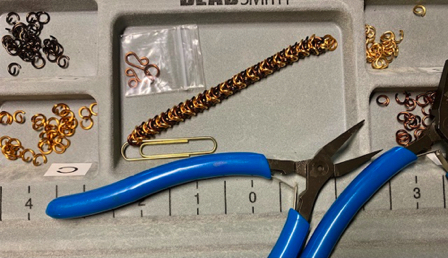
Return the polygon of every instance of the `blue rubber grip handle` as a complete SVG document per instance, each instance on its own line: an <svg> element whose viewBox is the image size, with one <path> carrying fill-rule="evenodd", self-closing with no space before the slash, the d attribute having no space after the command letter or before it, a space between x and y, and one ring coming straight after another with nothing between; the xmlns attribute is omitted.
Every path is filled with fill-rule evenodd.
<svg viewBox="0 0 448 258"><path fill-rule="evenodd" d="M329 257L334 247L350 222L364 204L388 181L408 165L414 162L418 158L415 154L407 149L402 147L394 147L375 160L356 177L341 194L326 213L314 232L300 257Z"/></svg>
<svg viewBox="0 0 448 258"><path fill-rule="evenodd" d="M286 222L276 243L274 247L269 255L269 258L280 258L297 257L302 247L308 233L310 227L309 222L294 209L290 209L288 215Z"/></svg>
<svg viewBox="0 0 448 258"><path fill-rule="evenodd" d="M243 175L252 176L259 176L271 179L271 172L268 162L264 155L255 153L242 153L227 153L207 155L180 160L149 169L135 175L109 185L96 189L82 193L56 198L49 203L46 210L47 215L53 218L64 219L82 217L114 209L139 200L155 193L174 186L196 180L226 176L239 176Z"/></svg>

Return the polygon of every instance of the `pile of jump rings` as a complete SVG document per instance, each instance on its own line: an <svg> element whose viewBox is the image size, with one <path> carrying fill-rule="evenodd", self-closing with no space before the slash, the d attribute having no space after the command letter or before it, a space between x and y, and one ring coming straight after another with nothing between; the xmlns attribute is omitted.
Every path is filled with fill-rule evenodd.
<svg viewBox="0 0 448 258"><path fill-rule="evenodd" d="M380 42L375 42L376 38L376 28L367 24L365 25L366 41L366 59L367 63L371 63L372 69L386 69L393 60L398 56L399 50L398 44L400 44L404 37L404 32L400 29L400 39L396 40L395 34L391 31L387 31L382 34L380 38Z"/></svg>
<svg viewBox="0 0 448 258"><path fill-rule="evenodd" d="M48 162L46 155L53 153L62 154L70 147L71 141L67 138L74 135L79 123L83 130L90 130L93 126L93 121L92 116L97 116L97 112L92 111L98 103L93 103L88 107L84 106L79 109L79 113L81 118L79 122L74 113L67 104L60 103L53 106L52 111L56 116L47 119L45 115L39 113L31 117L32 127L35 131L40 131L39 137L39 141L37 145L40 153L37 153L31 149L23 147L20 140L6 136L0 137L0 145L3 154L7 159L12 160L22 159L26 163L32 162L35 166L39 166ZM11 115L3 110L0 114L3 114L0 121L3 123L3 117L7 117L5 122L9 122L10 119L22 124L25 122L24 111L20 110ZM85 126L83 121L89 121L89 125ZM83 115L83 110L87 110L88 115ZM41 162L37 159L41 158Z"/></svg>
<svg viewBox="0 0 448 258"><path fill-rule="evenodd" d="M401 129L396 132L396 140L397 144L401 145L406 147L415 140L419 139L422 133L430 124L430 110L435 98L436 91L428 91L424 93L417 95L415 99L411 97L411 93L404 91L404 100L400 100L399 93L396 94L395 97L396 102L400 105L404 105L406 111L398 112L397 118L398 122L402 124L404 129ZM377 103L381 106L387 106L390 102L389 98L385 95L381 95L377 97ZM416 110L417 106L421 108L421 116L410 112ZM413 133L413 136L410 134Z"/></svg>
<svg viewBox="0 0 448 258"><path fill-rule="evenodd" d="M6 22L13 27L5 29L12 35L6 35L2 37L2 44L8 54L12 56L17 56L26 62L30 62L34 68L41 69L45 66L46 62L42 55L44 54L49 62L57 63L59 67L64 69L68 68L70 58L62 53L64 53L64 49L55 37L52 36L48 39L41 40L40 35L45 25L49 23L50 17L48 13L44 12L31 12L27 14L26 19L27 24L20 21L20 16L14 12L7 13ZM12 76L16 76L19 74L21 67L18 63L12 63L8 65L8 71Z"/></svg>

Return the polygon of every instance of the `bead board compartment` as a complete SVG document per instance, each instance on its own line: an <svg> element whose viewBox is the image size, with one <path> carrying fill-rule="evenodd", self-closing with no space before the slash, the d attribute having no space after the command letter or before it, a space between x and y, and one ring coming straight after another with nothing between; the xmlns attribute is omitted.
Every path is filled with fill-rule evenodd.
<svg viewBox="0 0 448 258"><path fill-rule="evenodd" d="M46 118L55 117L59 119L60 117L53 114L52 109L55 104L62 103L67 104L73 112L79 123L74 135L66 138L72 142L63 154L57 154L53 152L47 156L47 163L37 167L30 163L25 163L21 159L14 161L8 160L2 156L0 160L1 172L0 172L3 182L15 181L30 182L42 180L42 177L52 163L98 163L98 128L99 120L97 116L92 116L94 123L93 127L89 130L82 129L80 123L81 119L78 113L79 109L84 106L88 107L96 101L88 96L78 96L74 99L67 99L60 96L47 96L46 98L38 99L19 99L11 100L11 98L1 103L0 110L8 112L12 114L18 110L26 111L24 124L18 124L14 122L12 125L1 125L1 136L6 135L20 140L25 148L32 149L36 154L40 152L37 146L39 139L39 135L43 130L38 131L32 130L32 125L31 118L36 114L40 113L46 116ZM92 168L88 174L89 179L93 177L99 172ZM88 126L89 122L84 121L85 125ZM97 107L93 110L98 110Z"/></svg>
<svg viewBox="0 0 448 258"><path fill-rule="evenodd" d="M65 69L60 68L57 64L49 62L42 50L40 51L46 62L45 66L41 69L34 68L30 62L26 62L22 60L17 56L11 56L3 48L0 52L0 76L6 79L21 80L25 78L41 78L88 77L96 76L98 64L98 7L96 2L92 0L82 0L62 5L57 1L52 0L50 1L36 1L29 4L29 1L4 1L0 2L0 25L1 31L0 36L12 35L3 28L12 28L12 26L6 23L6 16L11 11L18 13L20 17L20 22L27 24L26 17L29 12L46 11L50 16L50 20L48 24L44 25L40 37L43 45L44 39L50 38L50 35L54 36L64 48L64 54L70 58L69 63L69 68ZM22 66L19 76L14 77L9 74L7 68L9 64L15 62Z"/></svg>

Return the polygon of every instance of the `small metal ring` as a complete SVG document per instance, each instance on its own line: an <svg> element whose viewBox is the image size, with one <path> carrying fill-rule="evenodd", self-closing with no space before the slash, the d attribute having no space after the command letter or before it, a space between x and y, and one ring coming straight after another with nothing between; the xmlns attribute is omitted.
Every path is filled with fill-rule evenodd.
<svg viewBox="0 0 448 258"><path fill-rule="evenodd" d="M0 124L7 125L7 124L11 125L14 119L12 115L9 113L5 111L1 111L0 114ZM3 121L3 117L7 117L7 120L5 121Z"/></svg>
<svg viewBox="0 0 448 258"><path fill-rule="evenodd" d="M64 69L67 69L69 67L69 63L70 59L68 56L62 55L58 57L57 56L57 60L58 66Z"/></svg>
<svg viewBox="0 0 448 258"><path fill-rule="evenodd" d="M403 94L405 95L405 99L404 101L400 101L398 97L398 94L400 93L396 93L395 95L395 99L398 104L402 105L406 103L410 96L410 93L409 93L405 91Z"/></svg>
<svg viewBox="0 0 448 258"><path fill-rule="evenodd" d="M135 78L131 78L133 79L129 79L128 84L129 87L131 88L135 88L139 85L139 81Z"/></svg>
<svg viewBox="0 0 448 258"><path fill-rule="evenodd" d="M69 106L67 104L63 103L58 103L53 106L52 111L55 115L60 116L62 116L59 114L63 111L61 110L70 110Z"/></svg>
<svg viewBox="0 0 448 258"><path fill-rule="evenodd" d="M21 141L15 138L11 138L7 141L6 145L10 145L16 147L22 146ZM15 144L12 143L14 142Z"/></svg>
<svg viewBox="0 0 448 258"><path fill-rule="evenodd" d="M49 140L45 138L43 139L41 139L38 144L38 147L42 154L46 155L51 154L53 150L52 149L52 145L50 141L51 140ZM44 150L44 145L46 145L48 146L47 150Z"/></svg>
<svg viewBox="0 0 448 258"><path fill-rule="evenodd" d="M9 12L6 17L6 21L8 24L13 26L14 25L18 22L20 21L20 16L15 12ZM16 17L16 20L13 19L13 17Z"/></svg>
<svg viewBox="0 0 448 258"><path fill-rule="evenodd" d="M71 143L71 141L64 136L60 135L58 135L56 139L55 137L55 142L57 143L61 143L66 149L70 147ZM65 141L66 144L65 145L63 141Z"/></svg>
<svg viewBox="0 0 448 258"><path fill-rule="evenodd" d="M20 155L22 160L25 162L31 162L33 159L35 155L35 152L33 150L29 149L24 149L21 153ZM24 155L28 152L31 153L33 157L28 157L28 158Z"/></svg>
<svg viewBox="0 0 448 258"><path fill-rule="evenodd" d="M21 66L20 64L16 63L10 63L8 66L8 73L13 76L18 76L22 67Z"/></svg>
<svg viewBox="0 0 448 258"><path fill-rule="evenodd" d="M36 154L33 158L33 165L36 166L41 166L42 164L46 164L47 162L47 158L44 154L40 153L38 154ZM38 157L42 157L43 161L43 163L38 162Z"/></svg>
<svg viewBox="0 0 448 258"><path fill-rule="evenodd" d="M414 99L410 98L406 100L405 105L407 111L412 111L416 108L417 104L416 106L416 101Z"/></svg>
<svg viewBox="0 0 448 258"><path fill-rule="evenodd" d="M52 147L51 145L53 151L58 154L62 154L66 151L66 147L61 143L59 142L55 142L57 143L53 143Z"/></svg>
<svg viewBox="0 0 448 258"><path fill-rule="evenodd" d="M15 112L13 116L14 121L19 124L23 124L25 121L25 117L23 115L27 113L22 110L19 110Z"/></svg>
<svg viewBox="0 0 448 258"><path fill-rule="evenodd" d="M421 5L415 5L413 9L413 13L418 16L423 17L426 15L426 10L425 6Z"/></svg>
<svg viewBox="0 0 448 258"><path fill-rule="evenodd" d="M4 136L0 137L0 147L2 147L7 144L8 141L9 142L11 139L11 137L7 136ZM2 142L6 139L7 141L6 143L4 143Z"/></svg>
<svg viewBox="0 0 448 258"><path fill-rule="evenodd" d="M48 13L44 12L41 12L37 13L37 20L39 23L44 25L49 23L50 19L50 15ZM41 22L41 18L43 15L46 16L46 19L42 21Z"/></svg>
<svg viewBox="0 0 448 258"><path fill-rule="evenodd" d="M93 116L97 116L98 114L98 113L93 111L93 108L97 106L97 105L96 101L95 103L92 103L89 107L89 109L90 111Z"/></svg>
<svg viewBox="0 0 448 258"><path fill-rule="evenodd" d="M94 122L91 116L87 117L82 117L80 124L81 128L83 128L85 130L89 130L93 127L94 123ZM84 126L84 120L86 120L90 121L90 124L88 126Z"/></svg>
<svg viewBox="0 0 448 258"><path fill-rule="evenodd" d="M390 100L388 96L386 95L379 95L376 100L377 104L381 106L388 106L390 102ZM382 102L381 103L381 98L384 98L384 101Z"/></svg>
<svg viewBox="0 0 448 258"><path fill-rule="evenodd" d="M78 113L81 118L90 117L92 116L92 112L91 111L88 107L84 106L80 108L78 112ZM88 114L89 115L83 115L82 112L83 114L83 110L87 110Z"/></svg>
<svg viewBox="0 0 448 258"><path fill-rule="evenodd" d="M409 119L410 115L410 113L405 111L401 112L397 115L397 120L401 123L403 123ZM403 119L400 118L401 115L403 115Z"/></svg>
<svg viewBox="0 0 448 258"><path fill-rule="evenodd" d="M32 66L37 69L42 69L46 64L46 62L44 58L39 54L38 54L34 56L32 60ZM40 64L39 66L39 62L40 60Z"/></svg>
<svg viewBox="0 0 448 258"><path fill-rule="evenodd" d="M429 103L430 105L430 98L426 93L422 93L422 94L417 95L416 100L416 104L421 107L424 107L428 105ZM422 103L418 100L421 98L423 98L424 102Z"/></svg>
<svg viewBox="0 0 448 258"><path fill-rule="evenodd" d="M38 17L37 13L33 12L29 12L31 13L28 13L26 17L26 21L29 23L33 23L38 21Z"/></svg>

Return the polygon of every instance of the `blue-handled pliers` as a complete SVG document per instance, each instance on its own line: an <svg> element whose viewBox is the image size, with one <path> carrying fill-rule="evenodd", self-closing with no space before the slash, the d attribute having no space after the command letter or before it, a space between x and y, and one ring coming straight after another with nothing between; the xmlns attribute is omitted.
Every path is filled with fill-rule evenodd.
<svg viewBox="0 0 448 258"><path fill-rule="evenodd" d="M106 186L86 192L57 198L49 203L46 212L50 217L62 219L82 217L114 209L127 204L137 201L150 195L168 188L191 181L215 177L244 175L264 177L270 179L272 173L279 172L283 174L290 174L295 173L306 178L306 188L298 197L294 208L289 211L286 223L276 244L269 257L297 257L302 247L308 233L311 216L315 202L320 191L329 179L345 175L371 159L378 151L336 164L332 163L332 157L347 141L354 134L362 127L364 120L348 130L326 145L311 159L297 162L284 160L267 159L264 155L255 153L226 153L201 156L177 161L153 168Z"/></svg>
<svg viewBox="0 0 448 258"><path fill-rule="evenodd" d="M383 185L407 166L417 160L418 155L427 153L435 142L441 141L448 142L448 59L445 63L441 78L434 102L431 109L431 118L433 122L422 134L418 139L407 147L395 147L386 152L376 159L357 176L341 194L324 216L311 237L301 255L301 257L329 257L334 247L350 222L356 214L363 206ZM448 171L447 162L442 155L437 155L445 170Z"/></svg>

